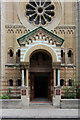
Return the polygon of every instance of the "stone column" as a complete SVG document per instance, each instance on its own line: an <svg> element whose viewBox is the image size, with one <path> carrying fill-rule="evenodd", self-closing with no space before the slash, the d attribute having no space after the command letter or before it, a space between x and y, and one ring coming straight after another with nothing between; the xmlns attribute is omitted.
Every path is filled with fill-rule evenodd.
<svg viewBox="0 0 80 120"><path fill-rule="evenodd" d="M54 89L56 85L56 68L53 68L53 81L54 85L53 88L53 92L52 103L54 102L55 89Z"/></svg>
<svg viewBox="0 0 80 120"><path fill-rule="evenodd" d="M77 0L77 2L76 2L76 80L78 80L78 82L80 83L80 1L79 0ZM80 104L79 105L78 108L80 109ZM79 102L80 103L80 102Z"/></svg>
<svg viewBox="0 0 80 120"><path fill-rule="evenodd" d="M0 16L0 29L1 27L0 34L1 38L0 41L0 92L1 96L3 91L1 90L6 88L4 87L6 86L2 86L2 82L1 81L5 81L6 80L5 75L5 42L6 44L5 40L6 42L6 37L5 33L7 33L5 31L6 27L5 29L6 17L6 13L5 15L6 11L6 8L5 10L6 7L5 8L6 3L7 2L0 1L0 11L1 9ZM6 50L6 52L7 52L7 51Z"/></svg>
<svg viewBox="0 0 80 120"><path fill-rule="evenodd" d="M24 70L22 68L22 86L24 86Z"/></svg>
<svg viewBox="0 0 80 120"><path fill-rule="evenodd" d="M27 63L26 70L26 100L28 106L29 104L29 78L28 80L29 76L29 63Z"/></svg>
<svg viewBox="0 0 80 120"><path fill-rule="evenodd" d="M80 84L80 1L78 0L76 2L76 78Z"/></svg>
<svg viewBox="0 0 80 120"><path fill-rule="evenodd" d="M56 70L55 68L53 74L54 78L53 76L54 80L54 86L56 86Z"/></svg>
<svg viewBox="0 0 80 120"><path fill-rule="evenodd" d="M26 85L28 88L28 69L26 69Z"/></svg>
<svg viewBox="0 0 80 120"><path fill-rule="evenodd" d="M28 98L29 95L29 83L28 74L29 76L28 71L28 67L26 70L26 86L27 90L26 88L27 96Z"/></svg>

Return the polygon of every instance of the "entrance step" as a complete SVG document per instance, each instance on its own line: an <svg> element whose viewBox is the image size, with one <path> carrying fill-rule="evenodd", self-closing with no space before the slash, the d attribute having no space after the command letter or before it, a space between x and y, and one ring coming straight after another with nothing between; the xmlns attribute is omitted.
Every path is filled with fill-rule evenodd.
<svg viewBox="0 0 80 120"><path fill-rule="evenodd" d="M47 99L43 98L38 98L34 99L34 100L30 102L30 104L35 105L52 105L52 102Z"/></svg>
<svg viewBox="0 0 80 120"><path fill-rule="evenodd" d="M52 105L52 103L40 102L32 102L29 104L36 105Z"/></svg>

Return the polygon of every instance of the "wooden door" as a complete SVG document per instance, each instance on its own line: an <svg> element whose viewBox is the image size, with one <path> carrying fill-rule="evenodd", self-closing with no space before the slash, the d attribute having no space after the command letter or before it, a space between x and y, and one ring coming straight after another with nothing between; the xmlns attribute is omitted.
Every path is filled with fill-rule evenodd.
<svg viewBox="0 0 80 120"><path fill-rule="evenodd" d="M30 87L30 100L31 102L34 98L34 76L35 78L34 74L31 74L30 79L30 84L31 82Z"/></svg>

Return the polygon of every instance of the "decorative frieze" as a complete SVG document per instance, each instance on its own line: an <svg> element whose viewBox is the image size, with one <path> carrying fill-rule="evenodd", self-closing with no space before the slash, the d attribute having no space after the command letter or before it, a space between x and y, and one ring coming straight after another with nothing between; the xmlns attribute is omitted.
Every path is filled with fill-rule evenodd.
<svg viewBox="0 0 80 120"><path fill-rule="evenodd" d="M9 33L21 34L25 34L31 31L22 25L5 25L5 27L7 31L7 33L11 34ZM50 31L53 32L55 34L74 34L74 32L76 28L74 25L68 25L70 26L67 25L63 26L58 26L53 30Z"/></svg>
<svg viewBox="0 0 80 120"><path fill-rule="evenodd" d="M25 28L23 29L27 28L22 25L5 25L5 28L8 29L18 29Z"/></svg>
<svg viewBox="0 0 80 120"><path fill-rule="evenodd" d="M54 29L76 29L76 26L72 25L65 25L61 26L58 26Z"/></svg>

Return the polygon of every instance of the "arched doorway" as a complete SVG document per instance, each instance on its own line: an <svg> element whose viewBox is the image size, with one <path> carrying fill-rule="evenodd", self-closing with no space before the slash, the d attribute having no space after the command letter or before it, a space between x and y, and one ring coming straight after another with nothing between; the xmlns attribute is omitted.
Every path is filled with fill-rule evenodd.
<svg viewBox="0 0 80 120"><path fill-rule="evenodd" d="M36 98L46 98L50 100L52 100L52 94L53 90L50 88L53 86L52 73L52 58L49 52L48 52L44 50L37 50L33 52L30 56L30 70L29 68L30 76L30 99L31 101L35 99Z"/></svg>

